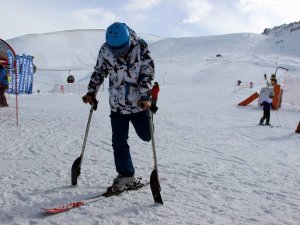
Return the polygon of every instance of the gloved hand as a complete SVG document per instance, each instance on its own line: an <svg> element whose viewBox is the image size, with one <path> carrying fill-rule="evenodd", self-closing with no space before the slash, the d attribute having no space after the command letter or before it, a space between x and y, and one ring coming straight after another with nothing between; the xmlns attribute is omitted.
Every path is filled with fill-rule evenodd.
<svg viewBox="0 0 300 225"><path fill-rule="evenodd" d="M156 113L158 109L158 107L153 105L151 105L150 110L154 113Z"/></svg>
<svg viewBox="0 0 300 225"><path fill-rule="evenodd" d="M93 110L97 111L95 110L97 110L97 106L98 102L97 99L96 99L94 94L88 93L82 97L82 99L84 103L88 103L92 105L93 105Z"/></svg>
<svg viewBox="0 0 300 225"><path fill-rule="evenodd" d="M144 100L140 100L138 103L139 108L140 107L144 110L146 110L150 108L151 106L151 102L149 101Z"/></svg>
<svg viewBox="0 0 300 225"><path fill-rule="evenodd" d="M84 103L90 103L90 105L93 101L93 97L90 95L87 94L83 96L82 99Z"/></svg>

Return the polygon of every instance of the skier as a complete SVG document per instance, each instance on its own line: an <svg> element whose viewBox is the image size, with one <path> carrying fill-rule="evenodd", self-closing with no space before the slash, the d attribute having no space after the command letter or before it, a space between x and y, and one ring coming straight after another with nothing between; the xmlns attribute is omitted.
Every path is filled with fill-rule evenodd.
<svg viewBox="0 0 300 225"><path fill-rule="evenodd" d="M144 141L150 142L151 138L148 110L151 106L150 99L150 95L152 87L151 83L154 78L154 63L150 55L147 44L143 39L139 38L135 32L124 23L116 22L109 26L106 31L106 41L100 49L95 67L88 86L88 91L86 95L82 97L84 103L88 103L92 104L95 101L98 90L104 79L109 75L109 100L111 111L112 145L114 152L114 158L116 170L118 174L113 181L112 186L107 190L115 191L124 189L127 186L133 185L138 181L135 177L135 172L130 153L130 148L127 142L129 129L129 122L131 122L138 136Z"/></svg>
<svg viewBox="0 0 300 225"><path fill-rule="evenodd" d="M265 118L266 120L265 126L266 125L271 126L270 121L270 111L271 107L274 108L272 104L272 100L274 96L274 94L272 91L269 95L269 98L268 98L261 103L260 102L260 106L263 106L263 112L264 110L263 116L260 121L259 125L263 125Z"/></svg>
<svg viewBox="0 0 300 225"><path fill-rule="evenodd" d="M0 107L4 107L8 106L7 101L5 95L6 90L8 89L8 85L9 83L7 73L3 65L0 62Z"/></svg>
<svg viewBox="0 0 300 225"><path fill-rule="evenodd" d="M274 74L272 74L270 80L271 85L273 85L273 86L277 84L277 82L276 75Z"/></svg>
<svg viewBox="0 0 300 225"><path fill-rule="evenodd" d="M156 112L158 109L157 104L156 106L158 98L158 94L160 90L158 82L154 82L153 89L152 87L151 94L151 105L150 109L153 113L157 113Z"/></svg>

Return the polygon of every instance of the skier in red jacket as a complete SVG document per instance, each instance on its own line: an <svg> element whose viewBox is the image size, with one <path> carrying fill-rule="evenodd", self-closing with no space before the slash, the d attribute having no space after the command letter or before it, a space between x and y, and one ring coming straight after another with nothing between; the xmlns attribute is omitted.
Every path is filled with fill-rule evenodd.
<svg viewBox="0 0 300 225"><path fill-rule="evenodd" d="M154 82L154 85L151 91L151 106L150 108L153 113L155 113L156 112L158 108L156 104L157 104L158 96L158 94L160 90L158 82Z"/></svg>

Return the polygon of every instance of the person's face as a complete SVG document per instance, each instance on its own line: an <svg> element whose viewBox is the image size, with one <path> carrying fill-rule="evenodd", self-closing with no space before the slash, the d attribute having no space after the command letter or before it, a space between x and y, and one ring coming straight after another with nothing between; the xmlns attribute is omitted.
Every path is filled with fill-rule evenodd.
<svg viewBox="0 0 300 225"><path fill-rule="evenodd" d="M117 57L124 57L128 54L129 50L128 48L128 50L123 52L115 53L113 54Z"/></svg>

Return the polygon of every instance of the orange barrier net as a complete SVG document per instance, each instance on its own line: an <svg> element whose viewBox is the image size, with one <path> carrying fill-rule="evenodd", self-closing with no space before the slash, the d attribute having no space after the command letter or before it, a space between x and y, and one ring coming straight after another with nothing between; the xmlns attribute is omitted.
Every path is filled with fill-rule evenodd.
<svg viewBox="0 0 300 225"><path fill-rule="evenodd" d="M246 99L238 104L240 106L246 106L259 97L259 93L257 92L254 93Z"/></svg>

